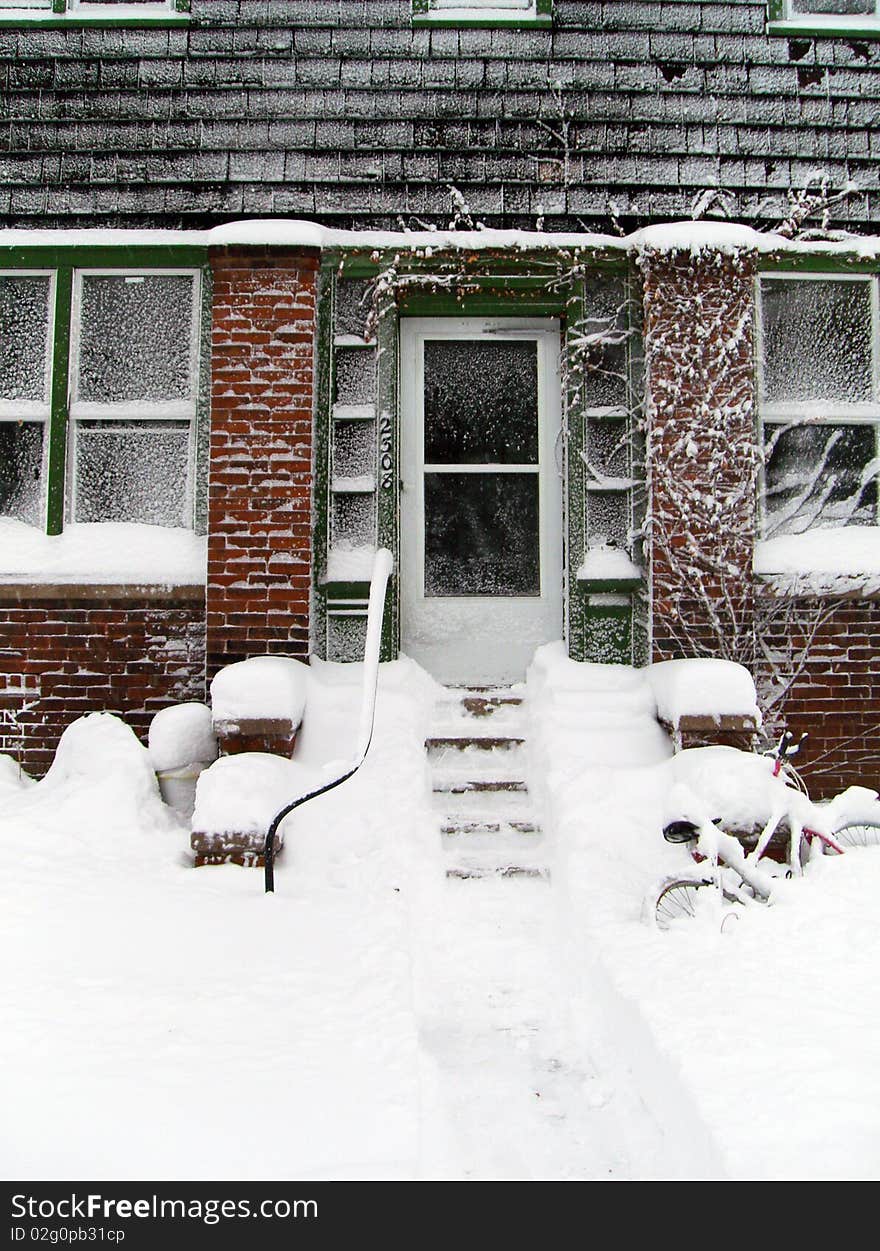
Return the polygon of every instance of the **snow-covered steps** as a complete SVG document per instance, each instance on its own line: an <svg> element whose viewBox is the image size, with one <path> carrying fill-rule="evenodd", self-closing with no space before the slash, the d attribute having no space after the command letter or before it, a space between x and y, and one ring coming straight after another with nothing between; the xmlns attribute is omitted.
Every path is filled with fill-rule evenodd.
<svg viewBox="0 0 880 1251"><path fill-rule="evenodd" d="M447 876L457 878L548 876L540 821L533 809L527 786L526 727L521 698L509 689L466 689L450 690L438 703L426 745L432 781L432 806L437 814L447 862Z"/></svg>

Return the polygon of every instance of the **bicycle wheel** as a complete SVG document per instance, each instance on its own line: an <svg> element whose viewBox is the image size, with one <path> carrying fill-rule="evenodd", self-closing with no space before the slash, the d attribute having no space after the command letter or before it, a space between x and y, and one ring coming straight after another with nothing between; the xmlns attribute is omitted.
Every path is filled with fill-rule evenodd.
<svg viewBox="0 0 880 1251"><path fill-rule="evenodd" d="M716 883L710 878L699 875L677 876L664 879L645 899L644 912L646 919L653 922L660 930L668 930L674 922L683 918L693 918L696 914L697 904L702 892L707 888L714 889Z"/></svg>
<svg viewBox="0 0 880 1251"><path fill-rule="evenodd" d="M868 824L849 824L834 832L834 838L843 848L859 848L880 845L880 826Z"/></svg>

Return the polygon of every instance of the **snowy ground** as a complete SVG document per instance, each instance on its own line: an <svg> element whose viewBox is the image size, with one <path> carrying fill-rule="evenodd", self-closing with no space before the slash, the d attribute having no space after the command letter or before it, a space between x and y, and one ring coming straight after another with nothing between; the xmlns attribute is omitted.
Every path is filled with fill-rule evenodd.
<svg viewBox="0 0 880 1251"><path fill-rule="evenodd" d="M433 690L407 661L383 668L375 744L360 775L294 818L272 898L263 896L260 873L231 867L190 869L185 828L169 819L131 753L75 752L54 779L24 787L11 770L0 770L0 913L4 1022L0 1037L0 1171L9 1178L391 1178L876 1177L880 1167L880 974L876 957L880 851L821 861L805 879L786 883L774 908L753 908L722 932L710 919L665 935L639 922L641 896L652 876L681 861L658 835L662 770L649 764L622 772L584 753L586 739L569 733L567 754L556 742L544 816L555 846L552 879L445 880L437 831L428 812L423 741ZM324 723L308 704L303 751L317 756L356 708L359 691L324 672ZM555 744L536 700L536 751Z"/></svg>

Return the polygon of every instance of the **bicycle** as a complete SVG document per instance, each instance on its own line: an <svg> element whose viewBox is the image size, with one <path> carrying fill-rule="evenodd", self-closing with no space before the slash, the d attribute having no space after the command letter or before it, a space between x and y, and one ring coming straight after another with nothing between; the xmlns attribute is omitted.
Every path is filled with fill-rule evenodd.
<svg viewBox="0 0 880 1251"><path fill-rule="evenodd" d="M786 732L770 755L758 755L727 747L696 748L672 759L681 762L683 757L699 758L699 765L691 770L705 785L679 779L671 788L663 834L667 842L687 845L696 869L663 877L645 896L643 912L647 920L661 930L668 930L678 919L695 916L701 899L710 889L729 904L769 903L780 871L788 877L802 873L804 864L814 855L843 853L849 848L880 844L880 799L876 790L854 785L828 801L814 804L790 760L800 747ZM731 771L735 791L727 792L727 815L710 817L712 799L718 800L718 786L712 796L712 771L722 767ZM785 850L788 858L776 863ZM689 773L679 765L678 773Z"/></svg>

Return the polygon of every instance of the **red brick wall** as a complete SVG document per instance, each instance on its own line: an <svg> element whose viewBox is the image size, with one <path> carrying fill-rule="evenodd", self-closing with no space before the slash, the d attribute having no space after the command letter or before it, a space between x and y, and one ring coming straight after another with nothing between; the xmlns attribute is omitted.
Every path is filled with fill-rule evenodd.
<svg viewBox="0 0 880 1251"><path fill-rule="evenodd" d="M307 656L309 645L312 443L317 255L252 249L219 249L210 256L214 275L207 613L207 660L209 677L220 666L252 655L274 653Z"/></svg>
<svg viewBox="0 0 880 1251"><path fill-rule="evenodd" d="M755 254L727 255L648 252L639 257L644 282L647 431L649 454L649 530L655 659L694 654L718 655L719 639L727 639L735 653L751 638L751 581L757 462L755 441L753 325Z"/></svg>
<svg viewBox="0 0 880 1251"><path fill-rule="evenodd" d="M787 660L788 673L798 670L803 654L808 658L779 708L779 720L797 735L808 733L797 762L814 796L830 795L854 782L880 789L878 734L880 730L880 602L857 600L775 600L752 578L758 459L753 342L754 256L653 252L640 256L645 298L646 407L649 454L649 547L652 579L653 653L655 659L699 655L723 656L742 662L760 679L768 676L761 658L764 645Z"/></svg>
<svg viewBox="0 0 880 1251"><path fill-rule="evenodd" d="M795 623L766 640L780 650L793 647L798 652L810 635L806 664L787 696L782 708L786 724L796 735L807 734L795 763L807 782L812 795L828 796L853 783L880 789L880 602L872 600L801 600L797 606L803 627L800 631Z"/></svg>
<svg viewBox="0 0 880 1251"><path fill-rule="evenodd" d="M27 771L40 776L51 762L57 742L65 727L78 717L97 710L120 714L146 743L146 731L155 712L175 701L204 700L204 609L201 603L172 604L114 599L105 601L52 599L32 601L26 605L0 603L0 750L20 761Z"/></svg>

